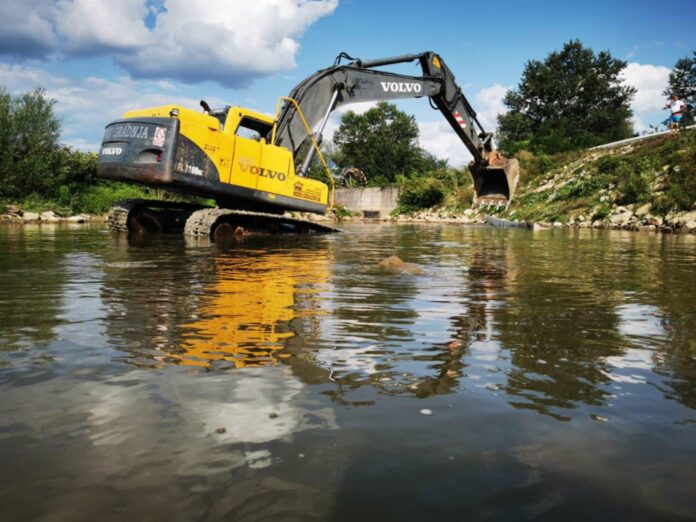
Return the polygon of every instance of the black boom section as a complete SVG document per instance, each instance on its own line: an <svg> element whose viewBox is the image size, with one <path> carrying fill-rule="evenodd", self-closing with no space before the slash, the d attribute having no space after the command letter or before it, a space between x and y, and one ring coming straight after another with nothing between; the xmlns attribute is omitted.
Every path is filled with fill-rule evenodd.
<svg viewBox="0 0 696 522"><path fill-rule="evenodd" d="M342 106L358 102L379 101L421 97L425 96L431 98L477 161L483 160L486 151L491 151L490 135L484 131L477 119L476 114L456 83L454 75L438 55L431 52L374 60L355 60L345 65L337 65L317 72L304 80L294 88L290 95L299 105L312 131L316 133L322 129L316 129L328 113ZM286 103L280 113L275 144L286 148L296 154L308 136L294 105ZM421 63L423 76L409 76L371 69L377 67L417 60Z"/></svg>

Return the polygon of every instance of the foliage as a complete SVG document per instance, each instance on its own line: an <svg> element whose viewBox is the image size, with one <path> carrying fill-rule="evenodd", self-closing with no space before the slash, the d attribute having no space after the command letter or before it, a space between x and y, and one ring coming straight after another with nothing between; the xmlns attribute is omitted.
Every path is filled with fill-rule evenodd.
<svg viewBox="0 0 696 522"><path fill-rule="evenodd" d="M498 117L500 148L509 155L523 149L538 153L553 154L559 152L580 149L603 143L628 137L632 135L630 101L635 92L634 88L624 85L619 75L627 63L614 58L606 50L597 54L592 50L584 47L579 40L566 42L561 51L551 52L544 61L532 60L526 64L521 81L517 88L509 91L504 100L510 112Z"/></svg>
<svg viewBox="0 0 696 522"><path fill-rule="evenodd" d="M366 173L369 186L380 186L395 182L398 176L409 176L415 173L421 173L444 167L447 161L439 160L425 152L418 145L419 130L414 117L401 112L392 104L382 102L361 115L351 111L343 114L340 125L333 138L335 149L331 155L332 162L339 168L357 167Z"/></svg>
<svg viewBox="0 0 696 522"><path fill-rule="evenodd" d="M511 208L517 218L534 221L560 221L581 215L586 219L601 220L610 215L613 205L622 205L651 203L651 214L664 215L673 210L691 210L696 203L696 132L683 130L675 135L655 137L638 145L631 151L623 154L606 154L593 161L583 160L566 163L567 155L548 156L549 169L538 176L539 182L526 185L534 189L518 195ZM563 173L548 190L535 190L542 182L546 183L558 173ZM536 155L524 154L526 162L537 163Z"/></svg>
<svg viewBox="0 0 696 522"><path fill-rule="evenodd" d="M416 176L408 178L403 178L400 184L400 189L398 203L400 213L407 213L422 209L433 207L441 203L445 196L445 190L441 181L433 175L427 175L423 176Z"/></svg>
<svg viewBox="0 0 696 522"><path fill-rule="evenodd" d="M0 196L15 197L46 190L59 159L57 154L60 123L53 113L54 102L45 98L43 90L37 89L12 98L3 87L0 92Z"/></svg>
<svg viewBox="0 0 696 522"><path fill-rule="evenodd" d="M689 58L689 56L679 59L670 73L668 86L662 94L669 97L674 94L687 103L690 107L682 117L682 125L692 125L696 119L693 114L696 109L696 49Z"/></svg>

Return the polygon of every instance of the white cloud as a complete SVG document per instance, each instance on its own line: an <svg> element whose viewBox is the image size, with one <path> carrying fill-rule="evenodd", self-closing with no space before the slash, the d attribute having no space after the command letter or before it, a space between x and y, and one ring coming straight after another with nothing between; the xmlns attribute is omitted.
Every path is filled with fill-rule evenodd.
<svg viewBox="0 0 696 522"><path fill-rule="evenodd" d="M31 6L27 6L27 2L23 0L3 0L0 4L0 44L0 54L17 54L27 57L43 56L50 53L54 50L57 40L53 24L53 17L54 7L51 0L34 0Z"/></svg>
<svg viewBox="0 0 696 522"><path fill-rule="evenodd" d="M67 55L108 54L136 78L170 78L192 83L213 80L229 86L243 86L253 78L293 68L299 47L298 39L309 26L336 9L339 0L166 0L161 10L149 9L145 0L61 0L56 3L41 0L28 17L26 2L6 0L0 9L0 15L4 15L0 33L0 53L24 57L51 54L57 42L64 42L61 50ZM146 26L145 20L150 15L155 22L151 29Z"/></svg>
<svg viewBox="0 0 696 522"><path fill-rule="evenodd" d="M434 155L438 158L447 159L450 164L454 166L460 166L470 161L472 157L468 150L447 121L443 117L442 121L434 122L419 122L420 144L422 148Z"/></svg>
<svg viewBox="0 0 696 522"><path fill-rule="evenodd" d="M54 13L57 32L66 39L66 51L81 54L96 54L103 50L136 50L145 44L149 44L150 35L145 25L144 20L148 13L148 9L142 0L120 0L116 2L105 2L101 0L60 0L57 4Z"/></svg>
<svg viewBox="0 0 696 522"><path fill-rule="evenodd" d="M511 88L496 83L496 84L481 90L475 95L475 110L477 111L478 119L486 131L494 131L497 127L497 116L506 113L507 109L503 102L505 95Z"/></svg>
<svg viewBox="0 0 696 522"><path fill-rule="evenodd" d="M77 79L52 74L35 67L0 63L0 77L10 92L14 94L34 89L38 84L45 88L47 97L56 100L55 111L57 116L63 119L61 141L66 144L82 150L96 150L100 143L105 125L109 122L119 117L126 111L141 108L169 104L177 104L199 111L199 100L182 95L174 86L167 82L135 80L125 76L110 80L93 77ZM213 98L208 100L212 107L224 106L224 100Z"/></svg>
<svg viewBox="0 0 696 522"><path fill-rule="evenodd" d="M663 108L667 101L665 97L662 93L668 84L670 68L663 66L658 66L647 64L642 64L631 62L622 72L622 79L624 83L637 89L636 94L632 102L632 109L636 112L642 112L659 110Z"/></svg>

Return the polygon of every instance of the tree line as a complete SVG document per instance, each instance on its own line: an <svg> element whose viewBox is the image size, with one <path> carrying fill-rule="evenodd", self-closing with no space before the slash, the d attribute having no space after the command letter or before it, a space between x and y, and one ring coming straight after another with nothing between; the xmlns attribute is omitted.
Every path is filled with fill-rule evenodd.
<svg viewBox="0 0 696 522"><path fill-rule="evenodd" d="M20 200L32 194L38 194L45 198L65 198L69 192L82 189L86 185L96 181L97 155L75 151L60 144L60 122L54 112L55 101L47 98L44 90L40 88L15 96L10 95L5 88L0 87L0 198L8 200Z"/></svg>

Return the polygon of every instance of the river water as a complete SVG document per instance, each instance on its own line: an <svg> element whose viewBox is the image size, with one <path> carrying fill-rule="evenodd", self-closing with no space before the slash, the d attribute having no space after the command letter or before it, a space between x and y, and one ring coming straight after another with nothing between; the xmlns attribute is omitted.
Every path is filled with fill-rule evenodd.
<svg viewBox="0 0 696 522"><path fill-rule="evenodd" d="M696 237L605 231L532 231L444 225L355 225L332 237L249 238L226 246L187 242L181 237L124 238L99 227L0 227L0 520L432 520L441 517L457 520L696 520ZM392 253L423 268L423 275L384 271L376 263Z"/></svg>

